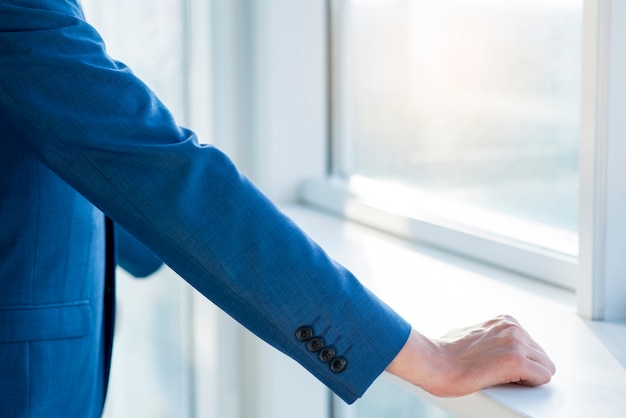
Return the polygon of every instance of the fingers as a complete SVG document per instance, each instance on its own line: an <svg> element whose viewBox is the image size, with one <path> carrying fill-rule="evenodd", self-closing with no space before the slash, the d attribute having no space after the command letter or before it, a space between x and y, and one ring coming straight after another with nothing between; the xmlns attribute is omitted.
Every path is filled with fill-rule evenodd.
<svg viewBox="0 0 626 418"><path fill-rule="evenodd" d="M522 367L521 373L516 380L511 382L527 386L539 386L548 383L551 379L555 372L555 369L553 364L546 355L539 353L545 357L537 360L529 358L524 363Z"/></svg>
<svg viewBox="0 0 626 418"><path fill-rule="evenodd" d="M553 362L545 352L544 350L539 347L539 349L535 349L528 358L532 361L538 363L544 367L548 370L552 377L556 372L556 367Z"/></svg>
<svg viewBox="0 0 626 418"><path fill-rule="evenodd" d="M544 375L544 377L539 377L540 384L549 381L551 376L556 372L556 367L545 351L514 318L507 316L500 316L493 326L493 330L497 333L505 338L511 338L510 342L512 353L519 349L521 355L524 355L529 361L528 365L532 370L540 375ZM548 372L547 381L545 376ZM536 368L537 364L540 368ZM526 379L532 381L533 379Z"/></svg>
<svg viewBox="0 0 626 418"><path fill-rule="evenodd" d="M496 343L503 350L504 356L508 358L505 362L505 366L502 370L506 373L510 373L510 377L507 382L506 377L502 383L518 383L529 386L538 386L549 382L556 371L556 367L544 350L528 333L517 321L508 317L499 319L492 327L496 339L502 338L502 341Z"/></svg>
<svg viewBox="0 0 626 418"><path fill-rule="evenodd" d="M505 332L513 333L515 339L514 343L519 346L523 347L527 350L526 357L531 361L537 363L547 369L551 377L556 371L556 367L545 351L529 334L517 321L510 317L507 317L503 319L508 325L502 328L507 330Z"/></svg>
<svg viewBox="0 0 626 418"><path fill-rule="evenodd" d="M527 346L521 344L517 346L501 346L498 353L492 353L489 363L484 365L484 379L481 389L490 386L501 384L515 383L527 386L538 386L548 383L552 378L555 372L554 364L544 352L536 350Z"/></svg>

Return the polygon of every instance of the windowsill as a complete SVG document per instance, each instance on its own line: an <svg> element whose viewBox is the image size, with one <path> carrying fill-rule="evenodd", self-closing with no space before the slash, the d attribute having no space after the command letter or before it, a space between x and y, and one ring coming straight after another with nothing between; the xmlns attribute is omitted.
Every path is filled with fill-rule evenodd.
<svg viewBox="0 0 626 418"><path fill-rule="evenodd" d="M419 193L389 183L353 176L348 179L332 176L326 178L306 180L301 186L301 199L305 204L381 230L410 241L423 243L485 263L503 268L569 289L574 289L577 266L578 239L577 234L464 204L442 200L428 194Z"/></svg>
<svg viewBox="0 0 626 418"><path fill-rule="evenodd" d="M504 417L509 416L558 417L620 416L626 409L626 323L591 322L581 319L576 313L575 295L571 292L422 245L414 244L362 226L300 206L290 205L282 208L334 258L355 273L365 284L403 316L419 331L430 337L437 337L458 326L469 325L503 313L512 314L545 349L557 365L557 373L551 383L538 388L530 388L512 385L491 388L466 397L449 399L435 398L417 388L385 374L402 388L456 416L463 417Z"/></svg>

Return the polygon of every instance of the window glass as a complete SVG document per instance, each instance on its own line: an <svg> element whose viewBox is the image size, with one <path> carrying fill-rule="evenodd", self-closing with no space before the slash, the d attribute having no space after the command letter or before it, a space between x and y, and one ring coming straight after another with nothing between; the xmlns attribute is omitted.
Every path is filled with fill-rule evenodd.
<svg viewBox="0 0 626 418"><path fill-rule="evenodd" d="M336 174L386 181L450 202L472 206L575 232L577 228L577 197L582 18L582 0L532 0L515 2L496 0L337 0L333 9L333 62L334 154L333 169ZM421 205L413 199L407 205Z"/></svg>

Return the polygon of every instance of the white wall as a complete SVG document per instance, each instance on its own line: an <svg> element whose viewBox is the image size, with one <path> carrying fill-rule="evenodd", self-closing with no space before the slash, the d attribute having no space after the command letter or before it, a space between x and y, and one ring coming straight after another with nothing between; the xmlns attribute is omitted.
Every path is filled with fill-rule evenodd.
<svg viewBox="0 0 626 418"><path fill-rule="evenodd" d="M327 115L325 2L321 0L309 1L265 0L214 0L214 31L214 138L215 144L229 154L243 171L270 197L281 202L295 199L298 185L302 179L322 176L326 171Z"/></svg>

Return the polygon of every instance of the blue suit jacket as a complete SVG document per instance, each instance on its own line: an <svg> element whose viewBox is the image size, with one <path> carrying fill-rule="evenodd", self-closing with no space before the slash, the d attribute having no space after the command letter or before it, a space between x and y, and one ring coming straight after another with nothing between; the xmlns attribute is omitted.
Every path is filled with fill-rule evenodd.
<svg viewBox="0 0 626 418"><path fill-rule="evenodd" d="M296 360L349 403L358 398L394 357L407 339L411 326L363 287L349 272L333 261L254 187L217 148L199 144L192 132L176 125L169 112L127 67L107 56L98 34L84 21L81 10L73 0L0 0L0 417L99 417L105 395L111 339L113 253L112 226L103 213L128 230L205 296L266 341Z"/></svg>

